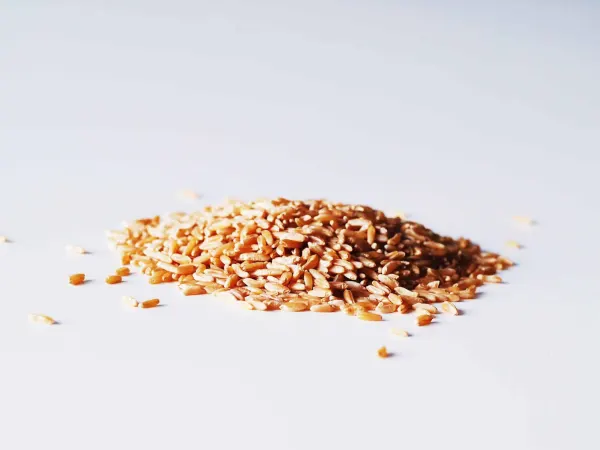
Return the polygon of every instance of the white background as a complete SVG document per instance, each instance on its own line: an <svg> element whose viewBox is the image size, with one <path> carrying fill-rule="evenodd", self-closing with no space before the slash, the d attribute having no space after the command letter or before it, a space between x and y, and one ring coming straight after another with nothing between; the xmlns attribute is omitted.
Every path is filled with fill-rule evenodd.
<svg viewBox="0 0 600 450"><path fill-rule="evenodd" d="M594 1L414 2L390 1L87 1L4 0L0 2L0 232L13 241L0 247L0 449L109 449L323 449L598 449L600 312L598 214L600 7ZM259 196L321 197L403 211L441 233L466 236L520 263L504 275L507 284L487 287L480 299L460 304L466 313L417 330L411 317L395 315L382 323L366 323L341 315L250 313L224 299L181 297L173 286L151 287L141 275L132 275L122 285L106 286L102 279L117 267L117 258L106 248L104 229L118 227L122 220L219 202L228 196L249 199ZM160 297L165 307L145 311L124 308L119 300L124 293L141 298ZM46 313L61 321L59 327L29 325L28 312ZM176 192L187 187L204 194L197 204L177 200ZM83 270L93 281L83 286L69 287L66 275ZM84 245L92 255L67 256L65 244ZM539 221L536 227L518 226L510 218L525 214ZM415 333L408 339L394 338L388 333L393 324ZM375 353L384 344L395 356L381 361ZM509 238L525 244L521 252L504 248Z"/></svg>

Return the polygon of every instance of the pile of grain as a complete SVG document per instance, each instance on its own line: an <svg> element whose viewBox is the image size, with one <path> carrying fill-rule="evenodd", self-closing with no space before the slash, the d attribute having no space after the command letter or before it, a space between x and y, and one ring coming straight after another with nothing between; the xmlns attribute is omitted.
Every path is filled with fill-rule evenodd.
<svg viewBox="0 0 600 450"><path fill-rule="evenodd" d="M137 220L123 230L109 231L109 237L121 255L121 262L139 267L152 283L175 282L185 295L228 292L249 309L330 312L339 310L370 320L378 320L375 313L408 312L412 310L427 313L427 305L438 302L455 302L476 297L477 288L485 282L502 282L496 273L511 266L512 262L494 253L482 252L479 246L464 238L454 239L438 235L421 224L395 217L388 217L382 212L366 206L331 203L323 200L295 201L281 199L259 200L251 203L235 202L189 214L179 213Z"/></svg>

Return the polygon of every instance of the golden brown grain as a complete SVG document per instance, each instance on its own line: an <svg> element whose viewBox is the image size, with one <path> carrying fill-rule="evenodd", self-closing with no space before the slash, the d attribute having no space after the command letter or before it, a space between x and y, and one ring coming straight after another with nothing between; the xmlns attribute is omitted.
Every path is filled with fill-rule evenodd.
<svg viewBox="0 0 600 450"><path fill-rule="evenodd" d="M482 251L479 246L464 238L454 239L440 235L418 223L398 217L390 217L368 206L333 203L322 200L297 201L279 198L246 203L234 200L219 206L211 206L194 213L177 213L140 219L126 225L125 229L109 232L109 239L120 254L123 264L132 263L155 284L175 281L185 295L229 292L237 300L256 310L271 310L328 312L340 310L367 320L381 320L381 314L397 311L403 314L424 308L432 312L438 311L433 304L475 297L477 288L487 282L499 282L496 273L511 266L512 262L494 253Z"/></svg>
<svg viewBox="0 0 600 450"><path fill-rule="evenodd" d="M381 315L373 313L366 311L360 311L357 313L357 317L362 320L369 321L379 321L383 320Z"/></svg>
<svg viewBox="0 0 600 450"><path fill-rule="evenodd" d="M433 318L432 314L426 313L425 314L421 314L417 315L416 320L416 324L419 326L424 326L428 325L432 322Z"/></svg>
<svg viewBox="0 0 600 450"><path fill-rule="evenodd" d="M204 287L203 286L198 284L184 283L185 284L180 284L179 287L184 296L198 295L202 295L207 293Z"/></svg>
<svg viewBox="0 0 600 450"><path fill-rule="evenodd" d="M159 305L160 301L159 299L155 298L156 299L152 299L144 301L139 303L139 308L151 308L155 307Z"/></svg>
<svg viewBox="0 0 600 450"><path fill-rule="evenodd" d="M108 284L117 284L122 282L122 277L118 275L108 275L110 276L106 277L105 282Z"/></svg>
<svg viewBox="0 0 600 450"><path fill-rule="evenodd" d="M329 304L315 304L310 307L310 310L314 312L319 312L323 313L328 312L334 312L335 310L334 306Z"/></svg>
<svg viewBox="0 0 600 450"><path fill-rule="evenodd" d="M281 310L291 312L296 312L305 311L308 307L307 303L294 301L289 301L289 302L282 304L280 307Z"/></svg>
<svg viewBox="0 0 600 450"><path fill-rule="evenodd" d="M81 273L77 273L69 276L69 283L73 285L79 285L84 283L85 279L85 274Z"/></svg>
<svg viewBox="0 0 600 450"><path fill-rule="evenodd" d="M377 353L380 358L387 358L389 355L385 346L382 346L382 347L378 349Z"/></svg>
<svg viewBox="0 0 600 450"><path fill-rule="evenodd" d="M28 317L29 321L33 323L37 323L41 324L52 325L57 323L57 321L51 317L46 315L38 314L29 314Z"/></svg>
<svg viewBox="0 0 600 450"><path fill-rule="evenodd" d="M130 269L127 267L121 267L116 270L116 274L122 277L130 275Z"/></svg>

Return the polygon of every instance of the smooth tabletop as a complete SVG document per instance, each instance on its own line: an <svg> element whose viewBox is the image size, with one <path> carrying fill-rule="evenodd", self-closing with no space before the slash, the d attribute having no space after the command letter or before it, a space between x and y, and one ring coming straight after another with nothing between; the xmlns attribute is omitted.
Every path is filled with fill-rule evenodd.
<svg viewBox="0 0 600 450"><path fill-rule="evenodd" d="M597 450L600 446L597 430L600 326L598 171L600 166L599 3L590 1L424 2L360 1L101 1L0 1L0 233L11 241L0 245L0 449L326 449ZM502 275L506 283L486 286L478 299L460 303L461 317L441 316L433 326L416 328L413 316L389 314L382 323L364 322L342 315L249 312L223 297L182 297L174 286L152 286L138 273L111 287L103 279L118 266L118 258L107 246L105 230L119 227L122 221L173 211L189 211L233 197L250 200L260 196L327 199L371 205L389 212L403 211L439 233L469 238L516 261L518 265ZM160 299L165 306L151 310L127 309L120 300L122 295ZM62 323L50 327L28 323L31 312L47 313ZM91 281L80 287L68 286L68 274L84 271ZM192 189L203 196L195 202L178 198L180 189ZM85 246L89 255L67 254L67 244ZM413 334L405 340L389 334L394 325ZM534 227L514 222L514 215L534 217ZM384 344L394 356L380 360L375 351ZM505 247L510 239L523 244L521 251Z"/></svg>

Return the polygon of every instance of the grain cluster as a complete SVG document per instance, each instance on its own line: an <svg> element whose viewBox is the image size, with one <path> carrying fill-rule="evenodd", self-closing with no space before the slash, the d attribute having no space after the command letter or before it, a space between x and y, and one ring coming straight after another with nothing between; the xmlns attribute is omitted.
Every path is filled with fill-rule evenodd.
<svg viewBox="0 0 600 450"><path fill-rule="evenodd" d="M122 229L109 232L109 238L121 255L121 263L136 265L152 284L175 283L184 295L194 295L227 292L247 308L262 311L272 310L328 312L341 311L368 321L381 321L381 314L418 312L418 325L428 324L437 311L433 303L444 303L444 309L454 313L453 303L475 298L477 288L486 282L502 282L496 273L512 265L511 261L497 254L483 251L479 246L464 238L454 239L440 235L418 223L398 217L388 217L382 212L367 206L332 203L324 200L294 201L280 198L246 203L234 201L192 213L177 213L136 220Z"/></svg>

